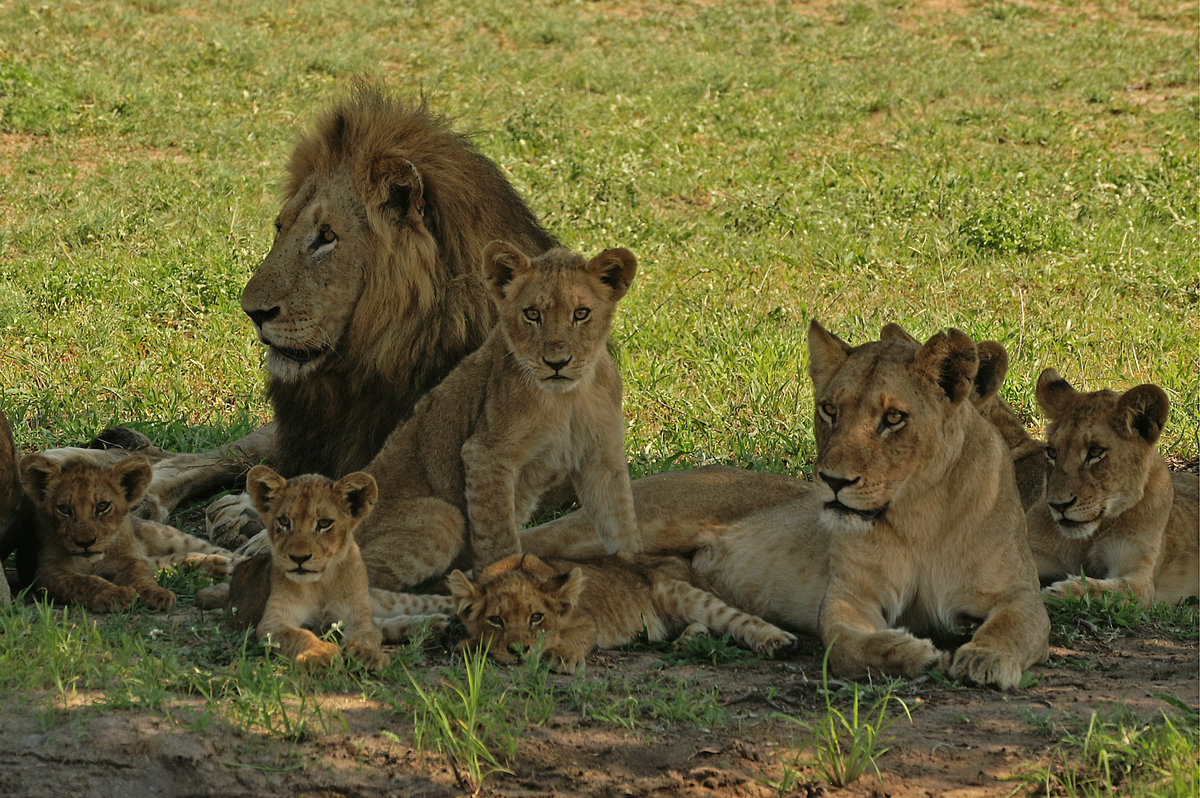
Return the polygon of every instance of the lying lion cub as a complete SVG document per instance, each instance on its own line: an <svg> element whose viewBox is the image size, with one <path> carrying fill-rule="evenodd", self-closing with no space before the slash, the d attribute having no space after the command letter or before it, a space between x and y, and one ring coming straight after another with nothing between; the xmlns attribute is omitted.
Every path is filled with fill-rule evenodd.
<svg viewBox="0 0 1200 798"><path fill-rule="evenodd" d="M398 591L442 573L466 553L477 568L520 550L517 528L529 518L544 490L568 477L608 551L640 552L644 547L635 517L624 449L620 378L606 346L617 302L627 293L636 271L635 257L626 249L607 249L589 261L564 249L553 249L531 260L513 245L494 241L483 252L484 267L499 313L499 323L485 342L418 403L410 420L393 433L367 469L380 484L380 504L356 534L374 586Z"/></svg>
<svg viewBox="0 0 1200 798"><path fill-rule="evenodd" d="M1169 399L1157 385L1143 384L1122 394L1107 390L1079 393L1053 369L1046 369L1038 378L1036 400L1049 421L1046 453L1051 466L1045 499L1030 509L1027 518L1031 544L1042 580L1054 580L1042 592L1057 596L1130 592L1142 602L1173 602L1200 594L1200 524L1197 511L1200 480L1196 474L1170 474L1155 446L1169 415ZM1080 579L1080 571L1097 578Z"/></svg>
<svg viewBox="0 0 1200 798"><path fill-rule="evenodd" d="M706 590L702 579L679 557L621 554L584 562L550 559L544 561L531 554L513 554L486 567L474 582L461 571L454 570L447 579L458 613L469 634L463 646L487 645L489 653L500 663L516 662L543 640L542 656L552 659L554 669L571 673L593 648L631 644L643 631L652 642L706 632L726 633L741 644L771 656L796 643L793 635L731 606Z"/></svg>
<svg viewBox="0 0 1200 798"><path fill-rule="evenodd" d="M31 552L36 562L22 561L25 570L33 568L32 584L56 600L80 604L93 611L127 610L137 598L156 611L174 607L176 595L156 582L156 572L161 566L190 563L211 577L226 576L234 554L165 525L135 517L129 511L142 498L152 478L151 466L143 456L132 456L115 462L99 453L75 448L25 456L20 463L22 489L33 505L36 545Z"/></svg>
<svg viewBox="0 0 1200 798"><path fill-rule="evenodd" d="M813 321L809 329L809 370L815 392L816 491L733 524L696 553L692 566L713 583L715 592L741 608L800 631L820 632L835 672L852 677L876 670L910 677L927 668L948 666L952 677L1011 690L1019 685L1023 670L1047 656L1049 621L1041 597L1008 447L994 427L980 415L971 401L986 402L999 381L978 393L976 344L958 330L935 334L923 346L896 325L884 326L880 340L852 348ZM924 635L947 635L971 619L983 621L970 640L950 656Z"/></svg>
<svg viewBox="0 0 1200 798"><path fill-rule="evenodd" d="M390 658L381 650L382 634L373 621L366 571L352 533L371 512L377 497L377 482L367 473L354 472L336 481L314 474L286 480L266 465L252 467L247 477L247 493L264 521L271 549L269 591L256 632L259 638L267 639L300 665L320 666L342 659L337 644L324 641L302 626L327 624L338 620L346 622L345 651L370 669L385 668Z"/></svg>

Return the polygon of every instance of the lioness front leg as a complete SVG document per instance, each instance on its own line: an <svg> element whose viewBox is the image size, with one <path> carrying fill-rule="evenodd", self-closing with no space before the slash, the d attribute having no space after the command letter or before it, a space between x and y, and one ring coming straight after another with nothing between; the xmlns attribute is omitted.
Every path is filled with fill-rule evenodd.
<svg viewBox="0 0 1200 798"><path fill-rule="evenodd" d="M1039 593L1031 588L1017 592L997 604L969 642L960 647L955 654L950 669L950 677L985 686L995 686L1003 691L1019 688L1023 671L1031 665L1046 659L1048 652L1049 619Z"/></svg>
<svg viewBox="0 0 1200 798"><path fill-rule="evenodd" d="M903 629L889 628L879 609L873 611L847 599L827 597L821 609L819 626L822 640L828 651L831 668L838 675L850 678L857 678L874 671L911 678L928 669L944 667L948 657L929 640L916 637Z"/></svg>

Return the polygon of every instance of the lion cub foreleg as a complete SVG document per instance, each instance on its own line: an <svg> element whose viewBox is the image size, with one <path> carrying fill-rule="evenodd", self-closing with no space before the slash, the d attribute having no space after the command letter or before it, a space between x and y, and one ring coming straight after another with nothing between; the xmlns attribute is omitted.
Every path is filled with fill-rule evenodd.
<svg viewBox="0 0 1200 798"><path fill-rule="evenodd" d="M459 509L435 496L397 500L381 498L368 521L371 530L358 541L371 585L391 591L402 591L447 571L467 545L466 521Z"/></svg>
<svg viewBox="0 0 1200 798"><path fill-rule="evenodd" d="M322 640L309 630L302 628L303 624L310 622L316 610L303 596L288 589L286 581L273 578L271 592L256 631L258 638L279 649L282 654L302 666L311 667L325 666L342 660L337 644Z"/></svg>
<svg viewBox="0 0 1200 798"><path fill-rule="evenodd" d="M715 595L678 579L666 579L653 583L652 599L656 608L664 618L676 625L686 625L685 634L692 635L700 632L698 624L718 634L727 634L742 645L771 657L795 644L796 637L758 617L742 611L728 604Z"/></svg>
<svg viewBox="0 0 1200 798"><path fill-rule="evenodd" d="M598 446L581 465L573 480L580 503L604 543L606 551L610 554L621 552L634 554L642 552L645 548L634 507L630 480L623 452L604 451ZM622 441L622 437L618 435L615 440Z"/></svg>
<svg viewBox="0 0 1200 798"><path fill-rule="evenodd" d="M521 551L517 533L516 502L516 487L519 469L509 463L514 459L473 437L462 446L461 453L465 476L465 490L470 528L470 541L474 568L478 569L504 557Z"/></svg>
<svg viewBox="0 0 1200 798"><path fill-rule="evenodd" d="M83 574L61 566L43 566L37 573L36 584L56 601L78 604L91 611L98 612L125 610L132 606L136 598L136 592L132 587L116 584L102 577L90 574Z"/></svg>
<svg viewBox="0 0 1200 798"><path fill-rule="evenodd" d="M370 593L372 617L382 633L383 641L391 643L405 642L427 627L434 635L441 635L446 632L456 611L453 598L449 596L403 593L371 588Z"/></svg>

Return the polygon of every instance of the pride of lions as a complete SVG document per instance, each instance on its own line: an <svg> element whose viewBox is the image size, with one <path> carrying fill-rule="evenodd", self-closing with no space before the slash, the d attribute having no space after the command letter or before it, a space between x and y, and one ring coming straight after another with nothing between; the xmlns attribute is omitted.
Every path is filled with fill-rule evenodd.
<svg viewBox="0 0 1200 798"><path fill-rule="evenodd" d="M214 453L171 454L126 431L106 431L90 449L60 449L18 458L7 420L0 413L0 559L16 551L18 587L100 612L137 603L165 611L176 601L154 578L162 565L189 562L228 581L202 591L197 600L309 667L350 657L373 670L388 664L382 645L457 615L466 629L463 647L483 646L501 663L542 655L558 670L574 671L593 647L716 632L770 656L788 651L799 633L820 636L834 672L851 678L877 671L902 676L943 668L955 679L1008 690L1047 655L1049 622L1042 596L1117 595L1171 603L1200 595L1200 477L1169 471L1155 447L1168 416L1168 397L1155 385L1080 393L1050 367L1037 380L1036 401L1049 422L1043 441L1034 438L998 395L1009 364L1003 346L950 329L919 339L891 323L873 340L851 345L812 319L807 336L817 452L812 481L721 466L666 472L630 482L624 453L620 379L606 345L617 303L635 283L635 255L617 247L587 258L559 247L492 162L439 116L362 83L324 114L291 155L274 245L243 293L242 304L264 346L274 423ZM209 506L209 543L161 523L179 502L229 483L249 470L246 495L230 495ZM531 529L520 528L542 508L575 502L581 509ZM313 633L334 620L346 623L342 648ZM447 594L404 591L448 572Z"/></svg>

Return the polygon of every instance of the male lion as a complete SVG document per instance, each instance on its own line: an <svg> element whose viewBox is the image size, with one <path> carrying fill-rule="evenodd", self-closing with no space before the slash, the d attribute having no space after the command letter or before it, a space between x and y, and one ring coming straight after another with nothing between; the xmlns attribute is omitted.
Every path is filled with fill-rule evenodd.
<svg viewBox="0 0 1200 798"><path fill-rule="evenodd" d="M447 580L468 635L463 647L485 646L498 662L516 662L542 644L541 652L556 670L572 673L593 648L626 645L643 633L652 641L668 640L681 634L726 633L747 647L771 656L794 644L795 636L726 603L706 589L704 581L681 557L619 554L585 562L550 559L544 561L531 554L513 554L484 568L475 581L456 569Z"/></svg>
<svg viewBox="0 0 1200 798"><path fill-rule="evenodd" d="M1049 421L1046 452L1052 467L1044 500L1030 509L1027 518L1031 544L1041 578L1052 582L1043 591L1054 596L1097 594L1104 592L1131 593L1144 603L1159 601L1173 603L1200 593L1200 524L1197 513L1200 478L1195 474L1170 474L1155 446L1168 417L1169 401L1162 389L1152 384L1142 384L1123 393L1105 390L1081 394L1053 369L1045 369L1038 378L1036 400Z"/></svg>
<svg viewBox="0 0 1200 798"><path fill-rule="evenodd" d="M732 525L697 551L692 565L713 584L715 592L742 609L799 630L821 633L834 671L850 677L875 670L908 676L948 664L952 677L1009 690L1019 685L1023 669L1047 656L1049 621L1041 599L1008 449L998 433L968 400L979 363L974 342L958 330L935 334L923 346L894 324L883 327L880 340L852 348L813 321L809 329L809 370L815 393L816 490ZM969 618L983 621L970 640L949 657L934 644L907 631L945 636Z"/></svg>
<svg viewBox="0 0 1200 798"><path fill-rule="evenodd" d="M217 577L227 576L233 554L168 526L133 516L129 511L143 495L151 479L151 467L143 456L130 456L113 462L96 451L69 449L27 455L20 464L22 486L32 505L36 545L22 549L18 564L23 576L56 600L81 604L94 612L128 609L137 598L155 610L172 609L177 598L173 592L157 585L156 572L160 566L183 563L195 565L207 575Z"/></svg>
<svg viewBox="0 0 1200 798"><path fill-rule="evenodd" d="M296 145L287 168L284 203L277 218L274 244L243 292L242 307L254 323L260 341L267 346L268 393L276 422L218 453L179 456L156 462L154 492L165 511L187 496L245 472L245 457L266 457L286 477L314 471L336 477L364 467L378 453L388 435L411 414L414 403L482 342L496 321L478 255L489 241L503 238L531 256L557 246L497 167L440 116L362 83L325 113ZM254 515L236 497L217 504L210 528L223 522L238 526Z"/></svg>

